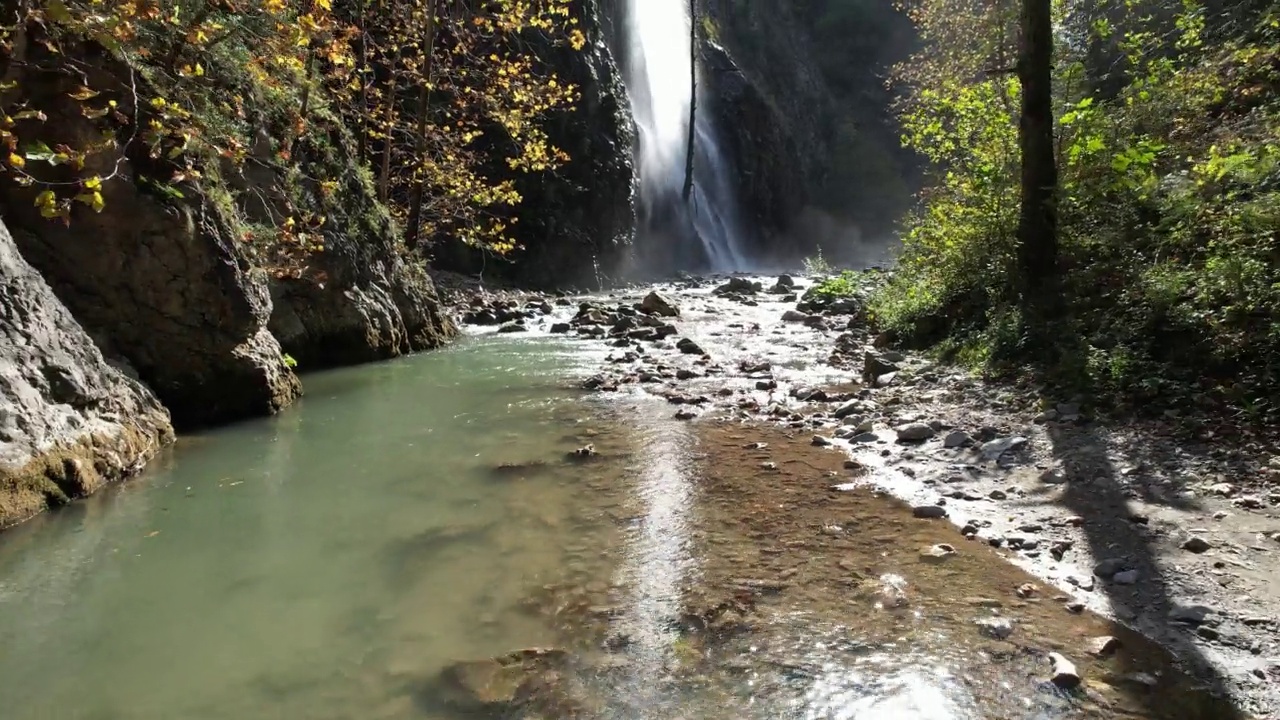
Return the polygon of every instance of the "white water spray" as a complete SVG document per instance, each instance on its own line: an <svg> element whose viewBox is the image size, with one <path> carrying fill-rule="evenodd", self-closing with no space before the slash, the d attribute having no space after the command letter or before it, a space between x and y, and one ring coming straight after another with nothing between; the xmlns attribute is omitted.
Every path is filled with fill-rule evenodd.
<svg viewBox="0 0 1280 720"><path fill-rule="evenodd" d="M700 100L695 125L694 191L687 205L682 197L686 165L690 104L690 17L686 0L627 0L627 87L639 134L640 198L646 216L663 218L667 227L684 227L688 235L696 234L712 271L729 272L747 269L740 243L732 185L705 104Z"/></svg>

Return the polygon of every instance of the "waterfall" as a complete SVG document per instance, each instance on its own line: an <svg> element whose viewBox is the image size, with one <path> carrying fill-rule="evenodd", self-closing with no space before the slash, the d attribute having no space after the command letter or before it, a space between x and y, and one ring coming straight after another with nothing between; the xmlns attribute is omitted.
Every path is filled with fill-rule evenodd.
<svg viewBox="0 0 1280 720"><path fill-rule="evenodd" d="M696 243L695 248L677 247L668 250L677 263L697 263L714 272L731 272L745 269L746 263L739 244L741 238L729 167L721 152L707 105L701 98L704 83L700 79L695 131L694 189L688 204L683 198L691 96L690 16L687 0L627 0L625 82L639 134L640 225L638 243L672 242L678 244Z"/></svg>

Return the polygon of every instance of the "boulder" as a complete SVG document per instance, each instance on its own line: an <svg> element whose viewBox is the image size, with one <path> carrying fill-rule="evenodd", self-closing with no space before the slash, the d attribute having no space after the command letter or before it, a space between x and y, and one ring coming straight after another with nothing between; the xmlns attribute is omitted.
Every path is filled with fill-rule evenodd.
<svg viewBox="0 0 1280 720"><path fill-rule="evenodd" d="M646 295L642 301L640 307L642 311L651 315L655 315L663 317L679 317L680 311L676 305L660 294L654 291Z"/></svg>
<svg viewBox="0 0 1280 720"><path fill-rule="evenodd" d="M109 482L123 479L139 471L157 450L174 439L169 416L151 390L107 362L98 348L36 271L23 259L7 229L0 223L0 529L44 510L92 493Z"/></svg>

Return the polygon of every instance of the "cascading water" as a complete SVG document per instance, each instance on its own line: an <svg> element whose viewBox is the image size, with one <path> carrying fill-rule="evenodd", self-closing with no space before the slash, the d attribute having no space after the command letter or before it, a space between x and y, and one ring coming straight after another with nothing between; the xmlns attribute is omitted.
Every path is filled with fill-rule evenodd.
<svg viewBox="0 0 1280 720"><path fill-rule="evenodd" d="M688 202L683 199L691 100L690 16L686 0L626 0L626 84L639 135L641 242L698 243L696 254L685 246L667 253L677 263L698 262L714 272L744 271L746 262L740 247L741 234L737 224L734 197L726 159L722 156L706 104L700 98L695 122L694 187Z"/></svg>

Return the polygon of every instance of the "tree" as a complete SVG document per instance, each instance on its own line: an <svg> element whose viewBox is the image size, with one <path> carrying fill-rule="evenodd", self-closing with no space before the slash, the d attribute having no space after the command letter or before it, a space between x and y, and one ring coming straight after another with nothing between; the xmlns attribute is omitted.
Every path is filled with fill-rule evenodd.
<svg viewBox="0 0 1280 720"><path fill-rule="evenodd" d="M688 132L683 199L687 204L692 195L696 131L697 91L696 71L697 59L697 29L698 19L696 9L696 0L689 0L690 38L690 106L688 124Z"/></svg>
<svg viewBox="0 0 1280 720"><path fill-rule="evenodd" d="M1051 73L1053 45L1051 0L1023 0L1022 14L1021 53L1017 69L1021 88L1021 115L1019 123L1019 142L1021 153L1021 203L1018 228L1018 259L1024 291L1038 287L1056 273L1058 255L1056 193L1058 180L1054 144Z"/></svg>

